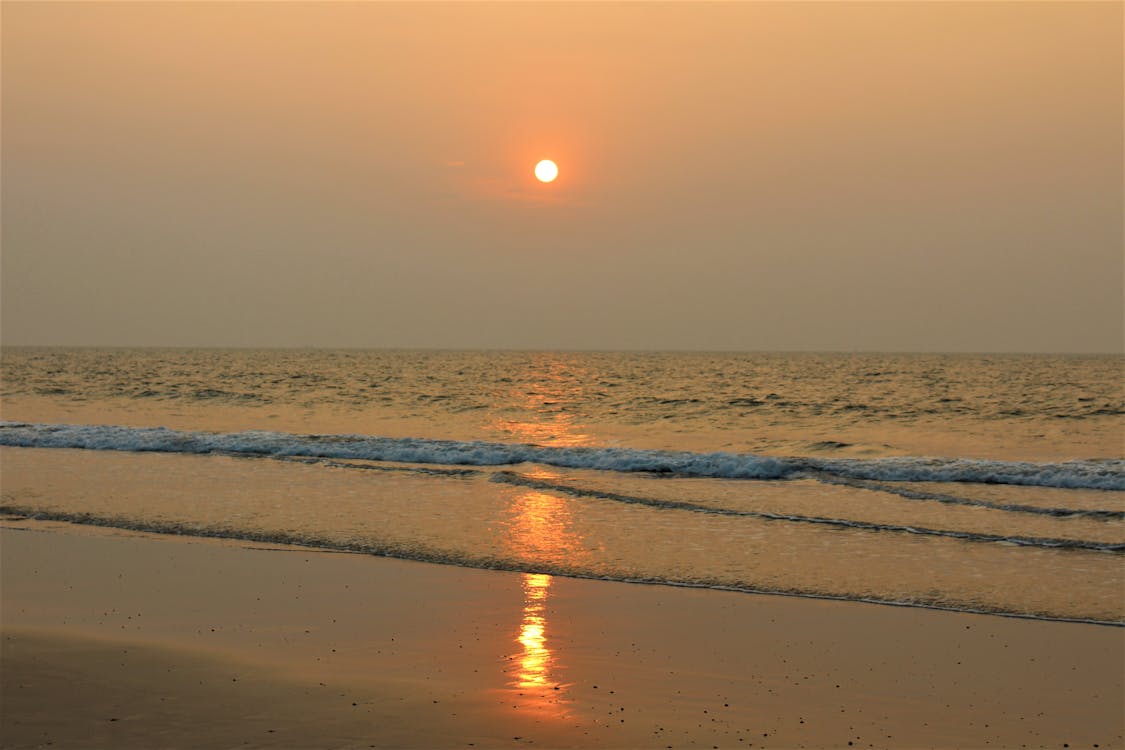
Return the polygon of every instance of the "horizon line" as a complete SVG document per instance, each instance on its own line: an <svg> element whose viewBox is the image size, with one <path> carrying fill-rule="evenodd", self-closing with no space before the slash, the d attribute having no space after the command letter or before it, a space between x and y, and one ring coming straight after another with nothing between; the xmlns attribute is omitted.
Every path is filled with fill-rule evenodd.
<svg viewBox="0 0 1125 750"><path fill-rule="evenodd" d="M453 347L431 346L340 346L307 344L303 345L211 345L151 344L12 344L0 343L0 350L13 349L166 350L290 351L358 351L383 352L506 353L614 354L782 354L949 355L1002 356L1112 356L1125 357L1125 350L1074 351L1042 350L979 350L828 348L762 349L720 348L611 348L527 347Z"/></svg>

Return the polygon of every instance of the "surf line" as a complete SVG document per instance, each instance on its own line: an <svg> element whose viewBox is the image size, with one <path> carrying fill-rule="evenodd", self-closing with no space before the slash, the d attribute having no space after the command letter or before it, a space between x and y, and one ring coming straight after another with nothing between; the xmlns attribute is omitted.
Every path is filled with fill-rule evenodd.
<svg viewBox="0 0 1125 750"><path fill-rule="evenodd" d="M265 455L448 465L498 466L533 463L569 468L629 473L647 472L674 476L747 480L778 480L800 478L812 471L850 479L889 482L955 482L1104 490L1125 490L1125 461L1116 460L1045 463L906 457L859 459L822 459L725 453L699 453L607 447L560 448L541 445L349 435L300 435L262 431L215 433L102 425L33 424L0 421L0 445L34 448L66 448L138 452Z"/></svg>

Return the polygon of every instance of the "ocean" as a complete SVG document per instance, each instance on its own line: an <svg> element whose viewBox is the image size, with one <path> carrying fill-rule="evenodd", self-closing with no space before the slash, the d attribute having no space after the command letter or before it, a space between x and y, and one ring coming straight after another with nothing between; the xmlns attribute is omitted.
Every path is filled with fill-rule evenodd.
<svg viewBox="0 0 1125 750"><path fill-rule="evenodd" d="M551 575L837 599L1024 617L1125 624L1125 387L1121 357L1000 355L483 352L7 348L3 350L0 513L17 516L173 534L286 543L463 566L523 572L544 594Z"/></svg>

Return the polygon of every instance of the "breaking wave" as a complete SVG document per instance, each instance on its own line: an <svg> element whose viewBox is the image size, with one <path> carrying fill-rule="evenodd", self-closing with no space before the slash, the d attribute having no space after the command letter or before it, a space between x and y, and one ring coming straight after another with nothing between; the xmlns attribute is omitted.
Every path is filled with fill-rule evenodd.
<svg viewBox="0 0 1125 750"><path fill-rule="evenodd" d="M857 458L772 457L750 454L681 452L620 448L567 448L522 444L348 435L302 435L263 431L217 433L96 425L35 424L0 422L0 444L4 446L198 454L225 454L367 460L446 465L497 466L534 463L564 468L625 472L655 472L687 477L771 480L832 477L878 482L955 482L1104 490L1125 490L1125 460L1116 459L1039 463L956 458L902 457Z"/></svg>

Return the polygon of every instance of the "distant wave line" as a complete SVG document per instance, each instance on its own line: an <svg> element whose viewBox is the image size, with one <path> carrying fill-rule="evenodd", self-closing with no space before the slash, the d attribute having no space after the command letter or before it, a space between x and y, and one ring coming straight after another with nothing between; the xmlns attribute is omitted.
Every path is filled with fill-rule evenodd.
<svg viewBox="0 0 1125 750"><path fill-rule="evenodd" d="M1037 506L995 502L897 487L882 483L813 474L807 477L826 484L895 495L907 499L971 507L978 507L1006 512L1035 514L1058 518L1084 518L1107 521L1125 519L1125 511ZM279 461L325 466L331 468L354 469L384 472L396 472L464 478L479 476L486 473L476 469L443 469L415 466L399 466L349 462L330 459L284 456L266 456L231 453L232 457L256 459L266 458ZM568 492L578 491L573 485L557 485ZM504 482L504 479L495 479L496 475L512 474L502 470L493 475L492 481ZM592 496L605 493L591 491ZM713 506L700 506L707 509Z"/></svg>
<svg viewBox="0 0 1125 750"><path fill-rule="evenodd" d="M1125 552L1125 543L1113 543L1057 538L1010 536L902 525L885 524L847 519L775 513L763 511L741 510L704 505L685 501L664 500L582 488L564 484L543 481L510 472L503 471L495 473L490 481L521 486L551 492L559 492L579 497L596 498L669 510L681 510L718 515L754 518L771 521L825 525L833 527L878 532L904 533L927 536L947 537L970 542L1006 543L1020 546L1119 553Z"/></svg>
<svg viewBox="0 0 1125 750"><path fill-rule="evenodd" d="M999 503L976 499L965 498L946 494L898 487L878 482L819 474L810 474L810 477L823 483L897 495L903 498L924 501L933 501L945 504L979 507L1003 511L1044 515L1058 518L1078 517L1102 520L1118 520L1125 519L1125 511L1050 507L1007 503Z"/></svg>

